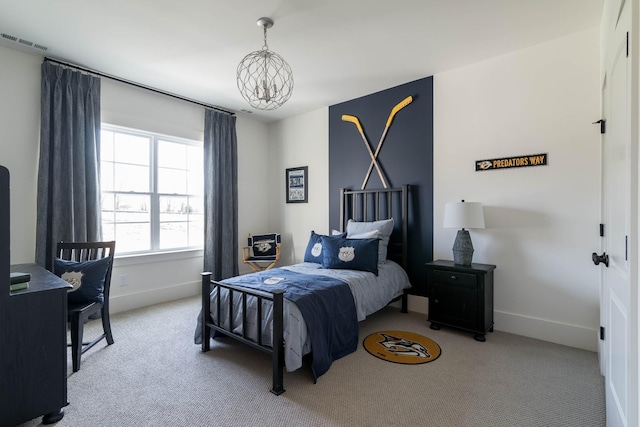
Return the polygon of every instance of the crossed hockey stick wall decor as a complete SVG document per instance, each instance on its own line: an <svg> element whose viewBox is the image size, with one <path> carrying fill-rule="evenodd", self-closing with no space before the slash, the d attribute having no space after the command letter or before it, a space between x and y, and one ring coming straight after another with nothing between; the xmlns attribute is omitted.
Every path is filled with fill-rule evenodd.
<svg viewBox="0 0 640 427"><path fill-rule="evenodd" d="M361 136L371 158L371 161L363 182L361 189L364 190L373 169L375 167L378 174L385 189L388 188L383 172L377 160L383 142L397 112L413 101L412 96L408 96L392 108L381 137L376 148L375 152L373 152L358 118L352 115L342 115L342 120L354 123L358 130Z"/></svg>

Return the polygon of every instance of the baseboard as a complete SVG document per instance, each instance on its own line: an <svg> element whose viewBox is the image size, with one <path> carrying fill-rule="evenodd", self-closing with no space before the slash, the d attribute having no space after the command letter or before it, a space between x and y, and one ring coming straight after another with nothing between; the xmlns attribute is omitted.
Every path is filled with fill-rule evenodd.
<svg viewBox="0 0 640 427"><path fill-rule="evenodd" d="M598 352L598 330L544 319L510 313L495 310L494 315L494 329L506 332L591 351ZM116 313L188 297L200 295L200 282L194 282L113 297L110 298L110 313ZM427 315L428 309L428 298L409 294L407 310ZM392 303L400 308L400 302Z"/></svg>
<svg viewBox="0 0 640 427"><path fill-rule="evenodd" d="M515 334L573 347L595 352L598 350L598 330L590 328L526 316L506 312L494 311L494 329Z"/></svg>
<svg viewBox="0 0 640 427"><path fill-rule="evenodd" d="M148 306L198 295L200 294L201 284L198 280L198 282L187 283L155 289L151 289L140 292L110 297L110 314L131 310Z"/></svg>
<svg viewBox="0 0 640 427"><path fill-rule="evenodd" d="M494 310L494 329L497 330L577 348L597 352L598 350L598 330L564 323L506 312ZM428 312L428 299L425 297L410 295L408 301L408 307L409 311L421 313L427 316Z"/></svg>
<svg viewBox="0 0 640 427"><path fill-rule="evenodd" d="M409 295L408 302L408 311L420 313L425 315L425 320L428 312L428 299L429 298L415 295Z"/></svg>

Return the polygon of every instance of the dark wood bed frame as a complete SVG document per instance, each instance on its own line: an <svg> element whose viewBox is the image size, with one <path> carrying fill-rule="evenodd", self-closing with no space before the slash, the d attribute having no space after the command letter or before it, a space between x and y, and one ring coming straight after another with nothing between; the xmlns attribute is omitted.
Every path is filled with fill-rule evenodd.
<svg viewBox="0 0 640 427"><path fill-rule="evenodd" d="M211 272L201 273L202 283L201 295L202 299L202 341L201 348L203 352L210 351L210 335L213 330L272 355L273 376L271 393L281 395L285 390L283 386L284 358L283 325L283 298L284 290L276 290L270 293L226 284L211 280ZM348 219L359 221L373 221L392 218L396 221L388 248L388 258L393 260L407 270L408 256L407 252L409 186L405 184L402 188L371 190L340 190L340 209L341 231L345 229ZM222 325L221 312L221 289L228 289L228 304L229 328L232 329L234 314L234 298L241 298L243 326L241 335L217 325ZM273 347L262 341L262 301L271 301L273 305L273 329L272 333ZM249 338L246 326L247 300L248 296L257 298L257 341ZM210 313L211 305L210 294L214 288L218 289L216 301L217 311L215 322ZM403 314L407 312L407 295L406 291L389 303L401 300Z"/></svg>

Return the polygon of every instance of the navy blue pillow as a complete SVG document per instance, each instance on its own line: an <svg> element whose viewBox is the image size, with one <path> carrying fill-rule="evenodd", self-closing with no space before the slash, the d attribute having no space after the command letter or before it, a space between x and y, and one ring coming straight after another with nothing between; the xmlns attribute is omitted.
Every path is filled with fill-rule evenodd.
<svg viewBox="0 0 640 427"><path fill-rule="evenodd" d="M321 264L323 263L322 250L322 237L329 237L323 235L317 234L312 230L310 237L305 253L304 258L304 262L311 262ZM332 237L346 237L347 232L345 232Z"/></svg>
<svg viewBox="0 0 640 427"><path fill-rule="evenodd" d="M109 258L80 262L64 260L56 258L54 261L54 273L72 285L74 288L68 291L68 302L73 303L79 303L96 302L103 303L104 299L104 283L111 259Z"/></svg>
<svg viewBox="0 0 640 427"><path fill-rule="evenodd" d="M363 239L351 239L340 237L326 237L322 237L323 257L322 267L332 269L348 269L372 272L377 276L378 274L378 257L379 239L375 238Z"/></svg>

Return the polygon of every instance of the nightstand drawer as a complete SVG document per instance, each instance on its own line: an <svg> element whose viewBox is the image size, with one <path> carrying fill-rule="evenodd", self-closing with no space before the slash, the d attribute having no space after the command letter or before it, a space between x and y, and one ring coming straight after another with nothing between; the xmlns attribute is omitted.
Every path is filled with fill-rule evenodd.
<svg viewBox="0 0 640 427"><path fill-rule="evenodd" d="M477 288L477 275L473 274L442 270L434 269L433 272L433 277L435 282L440 283L451 285L464 287L469 288Z"/></svg>

